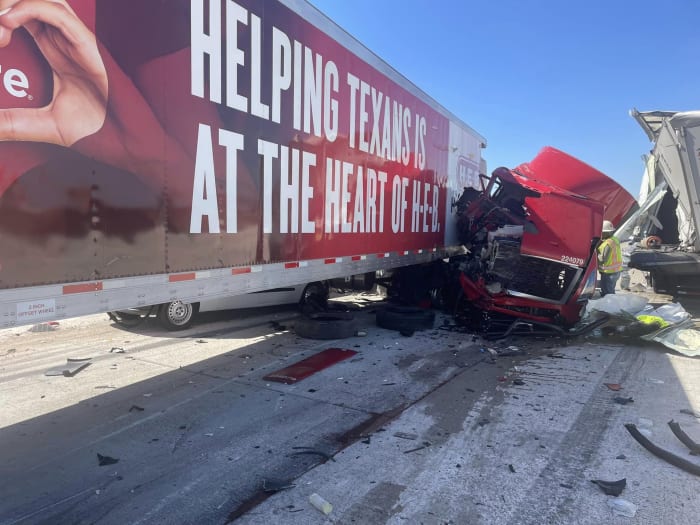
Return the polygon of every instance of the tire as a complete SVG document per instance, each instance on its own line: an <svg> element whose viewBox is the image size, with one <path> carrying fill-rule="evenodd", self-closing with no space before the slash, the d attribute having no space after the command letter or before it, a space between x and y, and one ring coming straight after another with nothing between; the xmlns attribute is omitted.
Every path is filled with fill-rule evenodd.
<svg viewBox="0 0 700 525"><path fill-rule="evenodd" d="M398 331L403 335L412 335L414 331L430 329L434 328L435 316L435 312L431 310L427 310L415 307L409 307L390 305L382 309L377 311L376 318L377 325L383 328Z"/></svg>
<svg viewBox="0 0 700 525"><path fill-rule="evenodd" d="M295 324L295 331L298 336L306 338L326 340L348 338L356 335L358 328L357 323L352 313L334 312L330 313L315 313L298 319Z"/></svg>
<svg viewBox="0 0 700 525"><path fill-rule="evenodd" d="M307 285L302 294L299 304L302 313L307 314L315 313L324 311L327 307L328 293L328 289L322 282L314 282Z"/></svg>
<svg viewBox="0 0 700 525"><path fill-rule="evenodd" d="M175 301L163 304L159 307L158 314L158 319L161 325L166 329L170 331L183 330L190 326L199 309L199 303L187 303L180 301Z"/></svg>

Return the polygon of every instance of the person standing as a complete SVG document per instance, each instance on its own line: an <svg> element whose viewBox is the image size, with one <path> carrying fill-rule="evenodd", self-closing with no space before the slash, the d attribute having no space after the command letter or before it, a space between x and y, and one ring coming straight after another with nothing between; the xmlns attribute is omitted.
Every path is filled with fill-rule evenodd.
<svg viewBox="0 0 700 525"><path fill-rule="evenodd" d="M620 241L613 235L615 230L613 224L606 219L603 223L602 234L602 241L597 248L598 258L598 267L601 277L600 284L602 297L608 294L614 294L617 281L622 271L623 262Z"/></svg>

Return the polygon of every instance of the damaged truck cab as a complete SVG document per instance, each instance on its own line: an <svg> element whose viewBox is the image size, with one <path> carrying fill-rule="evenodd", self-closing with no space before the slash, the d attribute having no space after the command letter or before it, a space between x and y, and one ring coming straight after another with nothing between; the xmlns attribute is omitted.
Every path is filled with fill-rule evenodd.
<svg viewBox="0 0 700 525"><path fill-rule="evenodd" d="M497 168L490 177L481 176L481 189L466 188L455 205L458 217L458 235L467 252L459 262L459 281L467 309L477 307L488 321L518 319L561 330L572 327L579 321L585 302L595 291L597 272L596 248L600 238L604 218L618 224L635 204L634 198L610 178L566 153L547 146L532 160L513 169Z"/></svg>

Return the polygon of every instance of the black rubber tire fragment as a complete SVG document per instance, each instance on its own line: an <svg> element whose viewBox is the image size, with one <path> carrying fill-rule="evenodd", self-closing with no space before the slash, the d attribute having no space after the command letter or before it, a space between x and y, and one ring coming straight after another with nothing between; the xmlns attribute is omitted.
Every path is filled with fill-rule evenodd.
<svg viewBox="0 0 700 525"><path fill-rule="evenodd" d="M412 335L413 331L431 329L434 327L435 317L435 311L414 307L410 307L393 305L389 305L376 312L376 324L382 328L399 331L403 335Z"/></svg>
<svg viewBox="0 0 700 525"><path fill-rule="evenodd" d="M352 313L336 312L326 312L322 313L316 313L301 317L295 322L294 328L297 335L305 338L326 340L347 338L356 335L358 329L357 322Z"/></svg>
<svg viewBox="0 0 700 525"><path fill-rule="evenodd" d="M687 472L700 477L700 466L693 463L671 453L661 448L654 444L643 435L642 435L634 424L625 424L624 426L636 441L653 454L671 464L678 467Z"/></svg>
<svg viewBox="0 0 700 525"><path fill-rule="evenodd" d="M693 440L683 431L678 422L672 420L668 422L668 425L674 434L690 451L691 455L700 455L700 445Z"/></svg>

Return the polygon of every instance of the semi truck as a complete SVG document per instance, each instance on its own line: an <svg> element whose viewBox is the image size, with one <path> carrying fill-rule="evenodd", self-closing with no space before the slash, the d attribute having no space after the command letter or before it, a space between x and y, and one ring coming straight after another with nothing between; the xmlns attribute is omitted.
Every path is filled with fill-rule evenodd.
<svg viewBox="0 0 700 525"><path fill-rule="evenodd" d="M0 12L0 328L90 314L148 307L172 327L184 326L199 302L223 301L230 296L273 290L302 293L331 279L429 262L463 252L452 205L465 187L478 187L485 139L304 0L38 0L15 0Z"/></svg>
<svg viewBox="0 0 700 525"><path fill-rule="evenodd" d="M633 109L630 113L646 134L652 146L649 154L644 156L645 168L641 186L639 211L620 227L616 234L621 240L626 242L630 267L647 272L655 292L674 295L700 295L700 284L697 277L700 273L700 204L700 111L640 111Z"/></svg>

